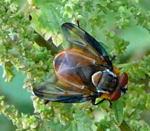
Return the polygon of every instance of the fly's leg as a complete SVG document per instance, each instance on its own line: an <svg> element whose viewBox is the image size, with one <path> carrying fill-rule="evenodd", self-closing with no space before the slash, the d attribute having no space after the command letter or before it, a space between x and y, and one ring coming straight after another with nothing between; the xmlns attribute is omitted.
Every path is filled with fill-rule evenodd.
<svg viewBox="0 0 150 131"><path fill-rule="evenodd" d="M91 101L93 105L96 105L100 104L106 100L107 99L103 99L96 103L96 98L93 98L92 101Z"/></svg>
<svg viewBox="0 0 150 131"><path fill-rule="evenodd" d="M113 55L111 59L111 61L114 61L116 59L116 55Z"/></svg>
<svg viewBox="0 0 150 131"><path fill-rule="evenodd" d="M109 105L110 103L109 107L112 108L112 103L109 99Z"/></svg>
<svg viewBox="0 0 150 131"><path fill-rule="evenodd" d="M76 20L77 26L80 28L79 20Z"/></svg>
<svg viewBox="0 0 150 131"><path fill-rule="evenodd" d="M91 102L92 102L93 105L97 105L102 103L106 100L109 101L109 105L110 103L109 107L112 108L112 102L110 100L104 99L103 99L96 103L96 98L93 98Z"/></svg>
<svg viewBox="0 0 150 131"><path fill-rule="evenodd" d="M44 103L45 105L49 103L51 101L47 100L44 100Z"/></svg>

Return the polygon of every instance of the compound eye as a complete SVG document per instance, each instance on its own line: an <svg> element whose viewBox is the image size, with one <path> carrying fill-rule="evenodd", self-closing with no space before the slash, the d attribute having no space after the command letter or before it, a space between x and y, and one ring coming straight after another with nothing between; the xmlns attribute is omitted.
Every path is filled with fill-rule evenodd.
<svg viewBox="0 0 150 131"><path fill-rule="evenodd" d="M115 90L117 91L113 92L110 98L111 101L115 101L119 99L121 96L121 91L119 90Z"/></svg>
<svg viewBox="0 0 150 131"><path fill-rule="evenodd" d="M113 92L110 99L111 101L115 101L121 97L122 92L124 92L125 93L127 89L126 89L128 82L128 77L127 73L122 73L120 77L119 78L119 82L117 90Z"/></svg>
<svg viewBox="0 0 150 131"><path fill-rule="evenodd" d="M127 73L122 73L119 79L119 87L121 88L125 88L128 83L128 77Z"/></svg>

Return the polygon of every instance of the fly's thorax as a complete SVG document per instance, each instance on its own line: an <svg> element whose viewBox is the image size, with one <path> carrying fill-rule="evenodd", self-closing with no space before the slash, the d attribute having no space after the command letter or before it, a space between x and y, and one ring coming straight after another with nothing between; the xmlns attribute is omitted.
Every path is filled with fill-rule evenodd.
<svg viewBox="0 0 150 131"><path fill-rule="evenodd" d="M101 93L100 97L106 99L110 100L111 101L115 101L119 99L122 95L126 93L127 89L128 80L128 76L127 73L124 73L117 75L109 70L107 68L107 70L95 72L92 76L92 82L96 89L98 93Z"/></svg>
<svg viewBox="0 0 150 131"><path fill-rule="evenodd" d="M92 82L93 84L96 88L98 92L106 93L110 93L114 92L117 86L118 82L117 76L112 72L111 71L107 69L107 70L95 72L92 76Z"/></svg>

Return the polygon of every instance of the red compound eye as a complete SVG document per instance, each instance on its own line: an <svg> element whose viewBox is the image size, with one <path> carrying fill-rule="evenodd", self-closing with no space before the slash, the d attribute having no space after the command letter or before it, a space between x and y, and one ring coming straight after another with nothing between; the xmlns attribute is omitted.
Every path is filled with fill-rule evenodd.
<svg viewBox="0 0 150 131"><path fill-rule="evenodd" d="M122 73L122 74L119 79L119 87L121 88L125 88L125 87L128 83L128 77L127 73Z"/></svg>
<svg viewBox="0 0 150 131"><path fill-rule="evenodd" d="M122 92L125 93L127 89L126 90L128 81L128 77L127 73L122 73L122 74L119 78L119 83L117 88L116 91L113 92L110 99L111 101L115 101L121 97Z"/></svg>
<svg viewBox="0 0 150 131"><path fill-rule="evenodd" d="M121 97L121 90L117 90L113 93L112 94L110 100L113 101L115 101Z"/></svg>

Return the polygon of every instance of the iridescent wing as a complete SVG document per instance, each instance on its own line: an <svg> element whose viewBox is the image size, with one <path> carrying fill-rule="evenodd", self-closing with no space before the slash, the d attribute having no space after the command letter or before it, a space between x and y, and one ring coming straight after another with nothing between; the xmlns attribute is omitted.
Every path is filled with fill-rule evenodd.
<svg viewBox="0 0 150 131"><path fill-rule="evenodd" d="M112 70L112 64L109 58L109 56L105 49L103 47L101 42L99 42L89 34L85 31L76 25L75 25L71 23L65 23L61 25L62 29L65 39L68 41L69 45L68 49L69 48L75 47L80 49L80 50L82 49L86 51L90 52L90 53L100 57L103 57L107 64L110 70Z"/></svg>
<svg viewBox="0 0 150 131"><path fill-rule="evenodd" d="M96 92L96 88L93 85L91 81L91 75L95 72L101 70L99 65L97 65L96 60L91 58L91 57L84 56L83 54L81 55L78 51L74 50L69 50L67 51L63 51L56 56L54 60L54 67L56 76L55 79L49 81L42 84L36 88L34 88L34 93L39 97L47 101L52 101L70 103L83 102L91 99L91 97L93 97Z"/></svg>
<svg viewBox="0 0 150 131"><path fill-rule="evenodd" d="M45 100L46 101L60 102L67 103L78 103L86 101L91 100L92 91L91 93L89 90L85 89L78 89L74 87L63 86L65 85L58 82L59 81L51 82L53 81L49 81L47 82L46 82L42 84L36 88L33 89L34 94L39 97Z"/></svg>
<svg viewBox="0 0 150 131"><path fill-rule="evenodd" d="M78 52L82 50L65 50L67 51L63 51L56 56L54 60L54 67L57 78L63 83L72 87L76 87L78 89L83 89L85 88L91 91L96 92L96 88L93 86L91 77L93 74L94 73L101 70L102 70L106 69L98 64L101 63L102 65L102 61L100 62L101 58L99 61L99 62L93 58L83 54L83 52L81 53Z"/></svg>

